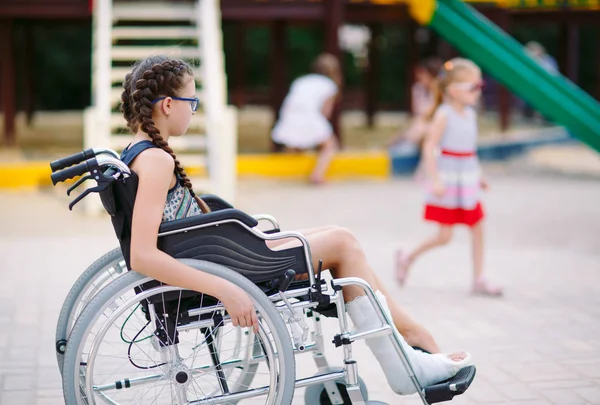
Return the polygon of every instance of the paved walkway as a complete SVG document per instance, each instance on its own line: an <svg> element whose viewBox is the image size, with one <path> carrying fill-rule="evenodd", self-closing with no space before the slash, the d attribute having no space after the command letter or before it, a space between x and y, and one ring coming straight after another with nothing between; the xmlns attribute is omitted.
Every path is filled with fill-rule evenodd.
<svg viewBox="0 0 600 405"><path fill-rule="evenodd" d="M419 220L421 194L410 180L334 184L312 189L301 184L243 181L237 206L251 213L265 212L275 215L286 229L334 223L349 227L358 235L373 266L401 304L432 331L444 350L468 349L473 355L479 372L467 394L456 398L452 404L600 404L600 188L597 180L524 174L515 166L488 166L492 187L485 200L488 213L486 262L490 278L506 286L506 296L501 299L474 298L468 295L470 277L468 233L460 228L452 244L423 258L416 265L405 289L399 289L393 281L392 250L399 245L408 245L433 230ZM54 190L0 194L0 354L0 405L53 405L62 403L60 380L54 353L54 328L63 297L81 271L93 260L116 245L108 218L84 218L80 211L68 212L66 197ZM370 390L370 398L394 404L418 404L416 397L396 397L389 389L378 366L363 343L354 344L359 369ZM309 354L298 357L299 376L311 375L316 371ZM341 353L332 346L327 348L331 363L337 364ZM333 334L333 320L327 320L325 331ZM302 390L298 390L294 404L302 404Z"/></svg>
<svg viewBox="0 0 600 405"><path fill-rule="evenodd" d="M526 158L529 164L541 171L559 173L573 176L600 179L600 153L587 147L582 144L574 144L572 145L553 145L537 148L529 152Z"/></svg>

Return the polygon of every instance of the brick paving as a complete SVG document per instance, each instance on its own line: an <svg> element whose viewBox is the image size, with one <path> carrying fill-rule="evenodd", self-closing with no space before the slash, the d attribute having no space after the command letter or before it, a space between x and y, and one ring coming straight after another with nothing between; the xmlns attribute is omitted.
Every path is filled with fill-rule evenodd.
<svg viewBox="0 0 600 405"><path fill-rule="evenodd" d="M269 213L277 217L285 230L334 223L351 228L361 241L372 264L398 301L433 332L444 351L469 349L479 370L470 391L454 400L453 404L600 404L600 188L597 180L524 173L517 166L488 166L492 187L485 200L488 215L486 263L489 277L507 287L504 299L473 298L468 294L470 272L468 232L458 228L452 243L418 260L404 290L393 282L392 251L398 246L408 246L434 229L420 221L421 192L409 178L383 182L344 182L313 189L299 183L242 180L237 206L250 213ZM0 367L0 405L51 405L63 403L60 380L54 353L54 330L62 299L80 272L101 254L116 246L108 218L85 218L80 211L68 212L66 197L55 190L0 194ZM419 404L418 397L398 397L390 391L377 364L363 342L353 345L360 372L370 390L370 398L393 404ZM317 371L309 355L298 356L298 374L305 377ZM332 346L326 350L331 364L340 365L341 353ZM335 320L325 320L325 333L335 333ZM298 390L293 404L303 404L303 390Z"/></svg>

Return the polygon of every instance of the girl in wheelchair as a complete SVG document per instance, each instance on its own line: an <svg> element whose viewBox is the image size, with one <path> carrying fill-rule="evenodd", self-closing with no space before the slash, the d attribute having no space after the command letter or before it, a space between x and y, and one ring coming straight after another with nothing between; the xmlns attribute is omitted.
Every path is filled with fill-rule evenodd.
<svg viewBox="0 0 600 405"><path fill-rule="evenodd" d="M195 194L190 181L169 144L169 137L181 136L185 133L199 104L191 68L184 62L160 56L155 56L139 62L125 78L121 109L131 131L136 135L120 157L137 174L139 181L133 214L130 253L131 267L138 272L168 284L212 295L222 301L235 326L258 328L258 320L251 300L243 290L225 279L192 269L157 248L159 226L164 222L209 212L209 206ZM323 268L330 269L334 277L357 277L366 281L375 291L384 309L404 339L403 344L418 379L424 387L450 378L470 362L470 356L466 353L440 354L438 347L430 333L422 326L411 319L391 298L385 287L367 262L362 248L352 233L340 227L331 226L301 231L308 241L312 257L323 261ZM390 341L385 337L371 337L366 342L381 365L392 389L397 393L408 394L415 391ZM358 331L380 326L375 310L361 288L354 286L344 286L343 293L348 313ZM275 250L293 247L295 240L268 241L268 246ZM418 346L425 351L416 350L411 346Z"/></svg>

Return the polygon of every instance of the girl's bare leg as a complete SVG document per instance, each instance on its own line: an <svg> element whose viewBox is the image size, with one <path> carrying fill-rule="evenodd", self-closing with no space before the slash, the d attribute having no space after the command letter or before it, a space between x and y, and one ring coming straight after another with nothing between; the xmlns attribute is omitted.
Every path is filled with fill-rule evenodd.
<svg viewBox="0 0 600 405"><path fill-rule="evenodd" d="M374 290L378 290L386 296L394 323L399 331L411 346L417 346L432 353L439 353L439 348L432 336L424 327L416 322L394 301L381 281L367 262L363 249L352 233L343 228L333 226L310 230L305 235L309 242L313 260L313 266L317 268L319 259L323 261L323 268L331 270L334 277L358 277L369 283ZM343 289L344 298L347 303L364 294L361 288L356 286L348 286ZM300 245L298 241L289 241L277 244L277 250L289 248ZM269 242L269 246L273 247L272 242Z"/></svg>
<svg viewBox="0 0 600 405"><path fill-rule="evenodd" d="M325 178L325 174L334 156L337 149L337 142L333 134L329 139L322 144L317 158L317 162L315 167L310 177L310 181L314 183L322 183Z"/></svg>
<svg viewBox="0 0 600 405"><path fill-rule="evenodd" d="M407 256L408 265L412 264L416 258L431 249L447 244L451 241L453 234L453 230L452 226L445 225L441 225L438 230L437 234L427 239L410 252Z"/></svg>
<svg viewBox="0 0 600 405"><path fill-rule="evenodd" d="M474 281L480 280L483 275L483 230L482 221L481 221L475 225L471 228L472 240L472 253L474 277Z"/></svg>
<svg viewBox="0 0 600 405"><path fill-rule="evenodd" d="M500 296L503 292L502 288L491 284L487 281L483 275L484 249L483 222L482 220L471 228L472 240L472 253L474 278L473 281L473 293L491 296Z"/></svg>
<svg viewBox="0 0 600 405"><path fill-rule="evenodd" d="M399 331L406 340L409 345L413 346L417 346L431 353L438 353L440 350L431 333L423 326L412 319L407 312L402 309L392 298L384 284L380 281L375 273L373 274L376 284L372 285L375 290L379 290L387 299L388 305L391 312L394 323Z"/></svg>
<svg viewBox="0 0 600 405"><path fill-rule="evenodd" d="M327 225L319 227L303 229L294 231L300 233L306 237L313 234L323 232L323 231L335 228L335 226L331 225ZM267 245L272 249L279 246L283 244L289 243L292 239L283 239L279 240L267 241Z"/></svg>
<svg viewBox="0 0 600 405"><path fill-rule="evenodd" d="M396 278L400 285L403 286L408 276L408 272L410 267L416 258L428 250L432 249L432 248L446 244L451 240L453 231L451 226L441 225L436 235L427 239L410 252L404 252L401 250L396 251Z"/></svg>

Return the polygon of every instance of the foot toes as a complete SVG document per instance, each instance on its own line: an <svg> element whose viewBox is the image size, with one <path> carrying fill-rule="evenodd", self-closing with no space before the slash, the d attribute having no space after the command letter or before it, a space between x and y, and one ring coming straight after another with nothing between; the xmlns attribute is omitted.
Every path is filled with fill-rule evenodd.
<svg viewBox="0 0 600 405"><path fill-rule="evenodd" d="M453 353L448 355L448 359L449 357L452 361L459 362L465 360L468 356L465 352L460 352L456 353Z"/></svg>

